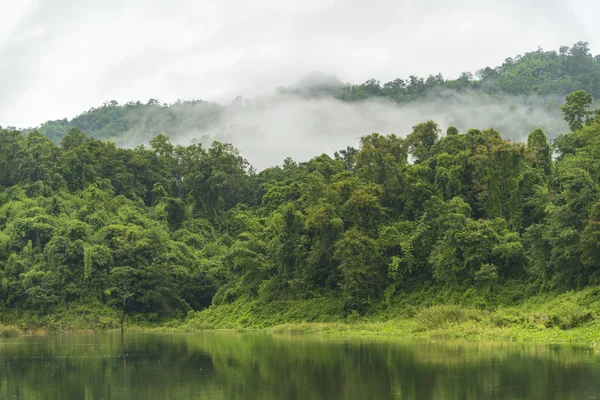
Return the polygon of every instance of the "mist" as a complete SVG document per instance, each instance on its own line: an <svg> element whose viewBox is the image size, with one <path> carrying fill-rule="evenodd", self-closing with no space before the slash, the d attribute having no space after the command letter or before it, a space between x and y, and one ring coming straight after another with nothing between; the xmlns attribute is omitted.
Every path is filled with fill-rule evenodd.
<svg viewBox="0 0 600 400"><path fill-rule="evenodd" d="M228 107L204 102L174 104L167 108L161 107L132 116L132 129L117 139L117 144L128 147L146 143L159 132L167 134L173 143L184 145L198 142L208 147L214 141L232 143L251 164L259 170L280 164L287 156L297 161L306 161L323 153L331 155L336 151L351 146L358 146L359 138L374 132L404 137L410 133L416 124L430 120L437 122L444 133L448 126L456 126L462 133L471 128L483 129L492 128L498 131L503 138L513 141L524 141L532 130L542 127L551 139L568 130L568 125L562 120L560 108L563 99L556 97L517 97L499 94L489 95L479 92L442 91L430 94L421 100L405 104L398 104L388 100L374 99L357 102L343 102L332 97L310 98L280 94L252 100L235 99Z"/></svg>

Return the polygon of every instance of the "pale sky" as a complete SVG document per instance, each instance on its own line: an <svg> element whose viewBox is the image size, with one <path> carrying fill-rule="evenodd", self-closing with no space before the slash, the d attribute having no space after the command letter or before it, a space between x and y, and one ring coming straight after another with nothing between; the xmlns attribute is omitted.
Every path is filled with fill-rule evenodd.
<svg viewBox="0 0 600 400"><path fill-rule="evenodd" d="M414 0L253 0L168 0L123 1L119 0L0 0L0 125L35 126L49 119L71 118L83 111L112 99L122 102L157 98L164 103L179 99L198 99L227 102L237 95L248 97L272 93L277 86L290 85L310 72L317 71L335 75L344 82L360 83L370 78L386 81L410 75L426 76L440 72L447 78L456 77L463 71L474 72L481 67L500 65L505 58L538 48L553 49L581 40L589 42L593 55L600 52L600 2L593 0Z"/></svg>

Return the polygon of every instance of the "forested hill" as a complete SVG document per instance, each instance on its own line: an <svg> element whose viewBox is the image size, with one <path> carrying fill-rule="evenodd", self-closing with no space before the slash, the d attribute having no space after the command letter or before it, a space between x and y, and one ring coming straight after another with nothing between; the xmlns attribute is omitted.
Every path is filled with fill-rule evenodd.
<svg viewBox="0 0 600 400"><path fill-rule="evenodd" d="M17 131L0 130L0 317L6 320L27 316L38 323L49 323L65 309L99 313L103 310L122 310L137 321L160 321L213 305L260 300L264 304L278 300L334 299L343 313L364 312L424 287L444 288L479 299L484 306L514 300L542 290L565 290L600 284L600 118L590 109L591 95L580 90L568 96L563 112L573 131L555 140L555 159L544 131L531 131L526 144L506 141L494 129L460 131L450 127L444 136L434 121L418 124L406 138L373 134L361 138L359 149L350 147L331 156L321 155L301 164L288 159L282 165L254 173L233 146L216 142L209 149L199 145L173 146L165 135L153 138L150 147L122 148L90 137L73 127L57 145L36 131L26 136Z"/></svg>
<svg viewBox="0 0 600 400"><path fill-rule="evenodd" d="M474 76L471 72L464 72L456 79L445 79L441 74L431 75L425 78L412 75L407 79L397 79L381 84L379 80L372 79L358 85L337 85L322 81L304 88L280 88L279 91L307 96L333 96L346 101L356 101L374 97L388 98L400 103L413 101L424 96L429 92L443 89L461 91L474 90L489 93L502 93L514 95L566 95L577 90L583 89L589 92L596 98L600 96L600 55L592 56L587 42L578 42L571 47L563 46L558 51L545 51L541 49L506 59L502 65L494 67L485 67L477 71Z"/></svg>
<svg viewBox="0 0 600 400"><path fill-rule="evenodd" d="M239 97L229 104L223 105L197 100L163 104L156 100L118 104L115 100L87 111L70 120L63 119L45 122L37 129L57 144L71 127L78 127L94 138L115 141L118 145L133 146L145 143L156 134L165 134L176 142L189 143L194 140L209 144L213 140L231 142L239 146L246 156L253 157L257 152L245 148L243 142L250 139L268 141L276 140L285 131L294 130L289 134L294 137L305 135L308 130L319 130L320 136L334 136L342 131L358 125L360 121L349 122L350 127L340 126L339 120L348 119L348 115L359 115L363 121L358 132L351 132L343 143L370 132L395 133L405 135L412 125L427 119L436 119L444 128L452 125L464 130L474 126L497 129L513 140L524 140L523 134L541 126L552 139L564 131L560 116L556 111L565 95L583 88L596 98L600 97L600 56L593 57L586 42L579 42L570 47L565 46L556 51L538 50L508 59L500 66L482 68L474 74L466 72L456 79L445 79L440 74L423 78L415 76L383 83L373 79L358 85L346 85L332 77L322 76L309 77L295 87L280 87L273 96L252 100L245 100ZM369 100L392 103L385 107L380 104L361 108L358 104ZM307 128L296 121L311 118ZM328 99L350 104L345 106L325 101ZM277 120L287 120L288 124L272 125ZM269 129L277 130L277 135L265 133ZM294 131L295 125L300 125L301 131ZM406 126L401 126L400 121L408 121ZM290 105L292 97L298 101ZM0 121L5 126L11 121ZM318 118L320 108L324 115Z"/></svg>

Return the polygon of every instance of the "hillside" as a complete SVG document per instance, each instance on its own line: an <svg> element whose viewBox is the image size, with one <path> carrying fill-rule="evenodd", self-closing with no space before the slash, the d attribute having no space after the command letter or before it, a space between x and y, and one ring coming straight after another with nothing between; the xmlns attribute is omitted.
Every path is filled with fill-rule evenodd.
<svg viewBox="0 0 600 400"><path fill-rule="evenodd" d="M600 56L593 57L586 42L579 42L570 47L564 46L557 51L538 50L509 58L500 66L482 68L474 74L466 72L456 79L446 79L440 74L423 78L415 76L383 83L373 79L358 85L344 84L333 77L318 75L308 77L293 87L280 87L273 96L251 100L239 97L224 105L197 100L164 104L155 99L121 104L111 101L83 113L70 120L64 119L45 122L36 129L46 135L56 144L73 127L78 127L93 138L115 141L118 145L133 146L146 143L157 134L165 134L178 143L189 143L193 140L207 144L214 140L230 142L241 148L245 156L252 158L258 152L244 147L244 140L253 135L261 140L276 140L283 130L293 129L291 136L304 136L316 126L323 130L322 135L334 136L350 128L339 124L340 119L352 119L355 125L361 121L360 130L334 144L340 146L371 132L408 134L411 126L428 119L434 119L444 127L457 126L460 130L474 127L499 129L511 140L525 140L527 132L542 127L552 139L565 131L557 109L566 95L580 89L588 91L596 98L600 97ZM271 125L273 119L312 118L308 128L294 130L295 123ZM289 155L284 148L279 155L280 160ZM320 119L316 115L319 108L325 111ZM302 157L310 157L309 153L301 153Z"/></svg>
<svg viewBox="0 0 600 400"><path fill-rule="evenodd" d="M226 106L199 101L163 105L156 101L119 105L113 101L68 121L52 121L33 131L0 129L0 321L53 328L73 318L90 318L101 327L115 326L119 314L139 323L161 323L168 320L211 321L230 326L306 321L332 321L364 315L388 315L434 304L457 304L486 310L516 306L540 293L556 299L559 293L586 288L586 306L569 303L569 317L548 314L540 320L549 327L572 328L595 321L600 307L592 306L595 287L600 284L600 191L600 124L591 93L578 89L548 111L561 122L551 141L543 129L526 130L527 100L515 104L515 94L539 102L547 101L546 94L584 85L594 88L598 58L592 58L584 43L556 52L536 51L517 58L459 87L456 81L440 81L439 88L428 85L422 100L390 95L388 84L369 83L372 97L387 96L387 100L348 98L347 94L365 90L366 85L320 88L289 94L282 89L270 100L250 102L238 99ZM432 120L415 124L405 136L364 132L357 147L351 142L329 155L320 153L318 138L325 135L313 121L292 120L286 107L281 120L313 135L305 150L314 154L308 162L281 157L277 166L255 170L234 145L222 142L175 144L159 131L176 134L182 126L201 133L225 115L245 110L248 119L265 107L271 124L277 126L272 109L266 106L276 98L309 99L311 106L302 103L300 116L316 114L326 123L330 117L321 107L326 104L367 104L367 108L349 108L382 116L381 107L400 107L396 102L419 105L434 97L465 102L462 116L470 128L442 127ZM476 99L513 99L502 106L487 108L486 118L497 120L507 104L511 104L511 116L501 121L526 138L523 142L506 140L514 135L480 125L482 109L469 108L462 91ZM264 142L251 125L232 127L222 137L255 143L260 158L276 157L275 142L288 142L284 137ZM150 145L123 147L103 139L116 138L133 145L143 137ZM356 118L343 123L363 129Z"/></svg>
<svg viewBox="0 0 600 400"><path fill-rule="evenodd" d="M462 133L451 127L443 137L435 121L418 124L406 138L373 134L361 138L359 148L348 147L331 157L323 154L301 164L287 158L281 166L255 173L233 146L216 142L209 149L199 145L173 146L165 135L152 138L150 148L125 149L90 137L77 128L72 128L57 146L39 132L23 136L17 131L0 130L0 314L3 320L54 326L69 311L92 316L100 326L114 326L116 313L124 312L131 320L156 322L185 317L188 312L240 302L257 301L266 304L288 301L318 305L322 318L367 313L410 297L426 288L439 288L436 302L469 304L484 308L516 303L538 292L556 293L600 284L600 193L600 126L597 113L589 110L591 96L581 91L569 96L564 111L574 130L556 140L556 160L543 130L531 131L526 144L505 141L497 131L472 129ZM582 320L553 322L570 328L595 318L587 309L576 309Z"/></svg>

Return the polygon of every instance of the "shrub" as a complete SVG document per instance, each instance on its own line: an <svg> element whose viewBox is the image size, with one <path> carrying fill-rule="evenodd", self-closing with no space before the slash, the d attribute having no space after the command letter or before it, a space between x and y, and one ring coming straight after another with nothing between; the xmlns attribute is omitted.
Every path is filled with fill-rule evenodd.
<svg viewBox="0 0 600 400"><path fill-rule="evenodd" d="M496 327L508 327L517 325L524 326L527 324L527 319L520 315L515 315L505 312L495 312L490 316L490 320L492 324Z"/></svg>
<svg viewBox="0 0 600 400"><path fill-rule="evenodd" d="M10 325L6 326L4 325L0 325L0 337L3 338L12 338L16 337L21 336L23 335L23 331L17 327Z"/></svg>
<svg viewBox="0 0 600 400"><path fill-rule="evenodd" d="M554 327L558 327L564 330L576 328L593 319L593 313L587 310L575 309L567 313L557 312L552 313L548 316L548 320L545 322L545 326L549 328Z"/></svg>
<svg viewBox="0 0 600 400"><path fill-rule="evenodd" d="M440 305L421 310L415 316L417 322L423 327L427 329L439 329L449 325L458 324L470 321L480 321L481 317L481 312L476 310L464 309L455 305Z"/></svg>

